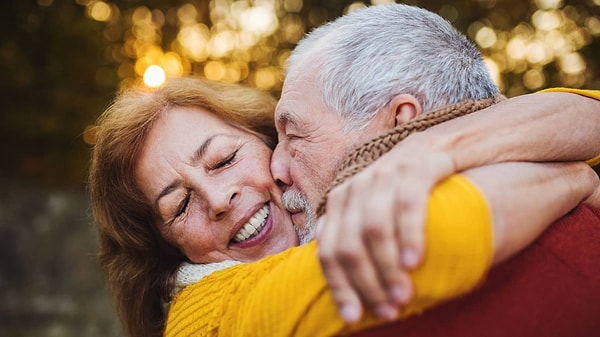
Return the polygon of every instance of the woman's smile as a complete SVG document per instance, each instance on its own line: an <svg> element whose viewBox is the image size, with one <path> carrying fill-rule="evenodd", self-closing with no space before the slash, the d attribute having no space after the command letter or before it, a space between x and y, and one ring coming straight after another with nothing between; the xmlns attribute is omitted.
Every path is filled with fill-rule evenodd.
<svg viewBox="0 0 600 337"><path fill-rule="evenodd" d="M262 243L269 234L272 228L272 217L270 217L270 209L269 204L265 204L247 220L235 235L232 240L232 244L238 246L236 247L245 248L250 247Z"/></svg>

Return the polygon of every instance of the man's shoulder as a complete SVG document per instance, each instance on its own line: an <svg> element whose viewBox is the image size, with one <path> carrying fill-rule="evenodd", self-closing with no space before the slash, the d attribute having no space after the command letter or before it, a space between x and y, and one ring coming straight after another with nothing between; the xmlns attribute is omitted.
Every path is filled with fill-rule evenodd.
<svg viewBox="0 0 600 337"><path fill-rule="evenodd" d="M570 267L572 271L597 281L600 288L600 208L582 204L558 220L540 237L538 245L545 250L552 254L552 258L557 259L556 263L561 262Z"/></svg>
<svg viewBox="0 0 600 337"><path fill-rule="evenodd" d="M366 331L356 336L373 336L420 335L449 337L454 336L536 336L549 337L572 336L584 337L600 335L600 281L600 209L582 204L557 221L537 240L525 250L494 268L480 288L466 296L440 305L418 316Z"/></svg>
<svg viewBox="0 0 600 337"><path fill-rule="evenodd" d="M600 208L585 204L580 205L558 220L551 226L546 231L539 239L539 243L546 247L555 247L570 253L572 251L579 251L586 247L600 247ZM587 253L594 253L592 250Z"/></svg>

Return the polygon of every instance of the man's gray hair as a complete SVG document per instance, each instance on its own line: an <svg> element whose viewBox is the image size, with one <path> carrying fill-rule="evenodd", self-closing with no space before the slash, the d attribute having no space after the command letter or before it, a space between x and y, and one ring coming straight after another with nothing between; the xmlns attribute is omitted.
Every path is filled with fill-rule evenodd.
<svg viewBox="0 0 600 337"><path fill-rule="evenodd" d="M294 50L289 60L288 70L312 64L317 60L316 66L308 68L319 71L318 79L324 102L330 109L339 113L345 123L346 130L364 127L383 108L388 105L396 94L410 94L416 97L425 112L464 100L490 98L500 92L488 72L480 53L476 46L444 19L436 14L420 8L401 4L373 6L358 10L314 30L303 39Z"/></svg>

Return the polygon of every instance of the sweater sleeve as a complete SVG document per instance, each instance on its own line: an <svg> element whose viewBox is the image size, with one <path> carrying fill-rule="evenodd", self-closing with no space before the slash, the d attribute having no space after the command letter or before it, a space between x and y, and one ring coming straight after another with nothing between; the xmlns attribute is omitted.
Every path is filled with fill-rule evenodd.
<svg viewBox="0 0 600 337"><path fill-rule="evenodd" d="M600 100L600 90L593 90L577 89L560 87L558 88L551 88L540 91L541 92L561 92L572 93L596 99L596 100ZM585 162L591 166L600 165L600 153L592 158Z"/></svg>
<svg viewBox="0 0 600 337"><path fill-rule="evenodd" d="M291 248L285 252L265 258L257 262L235 266L215 273L184 289L175 296L168 314L165 336L224 336L245 335L268 336L330 336L361 330L382 322L368 312L360 322L349 326L339 316L318 261L316 245L314 241L304 246ZM470 182L460 175L454 175L437 186L432 193L428 205L426 231L426 253L422 265L410 274L416 291L412 301L400 311L399 318L419 313L437 303L463 294L471 290L481 282L491 263L493 249L491 215L482 195Z"/></svg>

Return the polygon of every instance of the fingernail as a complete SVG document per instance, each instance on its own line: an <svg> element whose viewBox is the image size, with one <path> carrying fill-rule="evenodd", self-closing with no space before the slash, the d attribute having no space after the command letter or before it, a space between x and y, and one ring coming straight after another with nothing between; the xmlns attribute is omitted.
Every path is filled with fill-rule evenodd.
<svg viewBox="0 0 600 337"><path fill-rule="evenodd" d="M343 305L340 311L340 314L344 320L345 321L349 323L357 322L360 317L360 309L353 305Z"/></svg>
<svg viewBox="0 0 600 337"><path fill-rule="evenodd" d="M416 267L416 266L418 262L418 257L414 249L407 248L403 250L403 257L402 255L404 265L408 267Z"/></svg>
<svg viewBox="0 0 600 337"><path fill-rule="evenodd" d="M390 320L394 319L397 315L398 313L397 309L392 306L388 304L381 304L376 307L375 312L377 316L385 320Z"/></svg>
<svg viewBox="0 0 600 337"><path fill-rule="evenodd" d="M391 297L396 303L400 303L402 304L406 303L409 299L409 293L406 287L400 286L392 286L389 291Z"/></svg>

